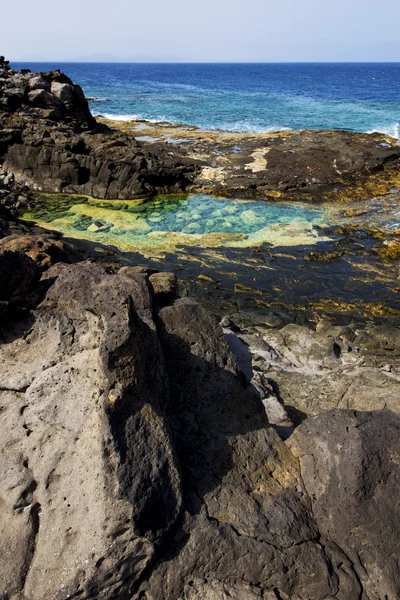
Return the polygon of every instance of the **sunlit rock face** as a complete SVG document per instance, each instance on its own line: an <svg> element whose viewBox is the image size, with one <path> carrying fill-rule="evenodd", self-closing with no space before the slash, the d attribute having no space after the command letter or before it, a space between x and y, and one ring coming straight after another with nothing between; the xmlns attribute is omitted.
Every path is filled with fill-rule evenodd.
<svg viewBox="0 0 400 600"><path fill-rule="evenodd" d="M286 444L270 425L261 398L246 387L244 378L215 318L191 297L176 298L173 276L140 272L111 274L94 263L55 264L39 282L40 269L28 256L7 250L0 254L0 277L11 284L3 287L0 338L0 433L3 443L0 448L0 596L11 600L55 598L158 600L233 598L300 598L309 599L398 597L397 542L399 535L399 417L390 412L331 411L302 423ZM9 276L20 265L18 280ZM370 519L382 507L380 519Z"/></svg>

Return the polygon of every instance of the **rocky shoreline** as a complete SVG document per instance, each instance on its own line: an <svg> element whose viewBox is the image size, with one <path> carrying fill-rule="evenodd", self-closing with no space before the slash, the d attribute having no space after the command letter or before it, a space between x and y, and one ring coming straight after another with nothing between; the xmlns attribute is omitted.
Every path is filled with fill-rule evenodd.
<svg viewBox="0 0 400 600"><path fill-rule="evenodd" d="M188 141L174 143L183 131L145 131L156 140L136 140L135 124L113 126L93 120L81 89L60 72L36 74L15 71L0 57L0 267L0 599L5 600L225 600L394 600L400 596L399 554L400 326L397 298L399 233L357 223L343 230L335 244L294 250L268 247L201 251L186 247L161 260L70 239L18 219L20 213L35 209L36 191L83 193L113 199L198 190L251 197L283 199L304 197L342 200L379 190L383 198L398 179L400 150L392 139L335 132L308 132L251 137L184 131ZM333 297L336 280L341 296Z"/></svg>
<svg viewBox="0 0 400 600"><path fill-rule="evenodd" d="M4 60L0 64L0 158L6 171L13 172L16 180L46 192L78 193L100 198L125 199L195 190L218 194L260 198L296 198L329 199L355 196L370 183L370 190L384 186L389 190L398 179L400 148L394 139L380 134L360 134L345 132L284 132L273 134L245 135L202 132L185 128L175 129L149 127L146 134L153 142L139 141L142 132L133 124L96 121L91 114L81 88L58 71L39 74L13 71Z"/></svg>

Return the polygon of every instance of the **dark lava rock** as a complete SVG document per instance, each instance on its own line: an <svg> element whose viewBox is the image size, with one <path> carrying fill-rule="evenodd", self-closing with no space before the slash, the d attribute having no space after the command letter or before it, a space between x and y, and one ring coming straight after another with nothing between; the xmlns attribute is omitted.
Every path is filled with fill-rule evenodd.
<svg viewBox="0 0 400 600"><path fill-rule="evenodd" d="M7 301L14 297L22 296L25 293L36 283L40 280L41 274L40 270L33 260L24 254L3 249L0 248L0 301Z"/></svg>
<svg viewBox="0 0 400 600"><path fill-rule="evenodd" d="M170 143L159 141L154 144L136 141L132 127L125 124L125 131L96 121L92 116L81 88L59 71L36 73L14 71L4 64L0 69L0 161L4 160L6 170L14 172L18 182L28 183L42 191L86 194L97 198L122 199L146 197L159 193L181 193L187 190L221 194L226 196L298 198L299 193L306 199L315 199L335 190L335 186L361 186L363 177L372 175L388 167L398 165L400 150L393 141L381 145L386 136L329 131L284 132L280 135L252 136L241 134L239 151L232 153L232 139L218 138L206 132L194 140L175 144L172 153Z"/></svg>
<svg viewBox="0 0 400 600"><path fill-rule="evenodd" d="M345 583L352 571L359 580L359 590L352 584L353 591L339 597L348 598L364 597L370 599L387 598L394 599L400 597L400 582L398 578L398 562L400 533L399 502L392 502L399 490L400 468L398 457L400 434L400 419L389 411L374 412L332 411L318 417L306 420L297 430L291 441L291 446L300 457L301 472L306 491L312 500L312 510L325 545L344 555L345 559L341 582Z"/></svg>
<svg viewBox="0 0 400 600"><path fill-rule="evenodd" d="M163 152L154 154L145 149L131 136L114 132L107 127L96 122L90 113L87 101L80 87L59 71L43 73L23 73L7 68L0 79L0 161L4 160L4 170L14 173L18 182L25 183L48 192L77 192L103 198L131 198L150 195L157 192L182 192L193 179L197 169L194 163L181 156L171 156L166 146Z"/></svg>

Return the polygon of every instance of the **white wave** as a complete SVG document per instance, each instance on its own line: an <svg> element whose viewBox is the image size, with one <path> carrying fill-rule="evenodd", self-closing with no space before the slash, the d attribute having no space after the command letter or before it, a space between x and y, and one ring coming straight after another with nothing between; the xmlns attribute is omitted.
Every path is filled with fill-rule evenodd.
<svg viewBox="0 0 400 600"><path fill-rule="evenodd" d="M400 123L398 122L393 125L389 126L378 126L378 128L368 131L366 132L370 134L373 133L382 133L391 137L398 139L400 139Z"/></svg>
<svg viewBox="0 0 400 600"><path fill-rule="evenodd" d="M280 131L291 131L291 128L284 126L275 125L267 126L252 125L252 124L245 121L241 122L223 124L219 126L212 126L206 129L214 130L218 130L239 133L266 133Z"/></svg>
<svg viewBox="0 0 400 600"><path fill-rule="evenodd" d="M288 127L278 125L264 126L253 125L246 121L242 121L234 123L223 123L219 125L202 126L196 125L195 126L206 131L222 131L238 133L266 133L278 131L291 131L292 129ZM94 111L94 116L100 116L109 120L129 122L132 121L142 121L153 124L162 124L167 123L171 125L185 124L163 116L156 118L149 118L136 114L123 114L103 113L100 111ZM193 124L188 125L193 126Z"/></svg>
<svg viewBox="0 0 400 600"><path fill-rule="evenodd" d="M100 116L105 118L109 120L122 121L128 121L126 122L132 121L139 120L137 115L131 114L126 115L120 114L116 114L97 112L93 112L94 116Z"/></svg>
<svg viewBox="0 0 400 600"><path fill-rule="evenodd" d="M159 118L148 118L141 115L135 114L124 114L104 113L100 111L94 111L92 116L99 117L103 117L109 120L130 122L131 121L142 121L153 124L170 123L171 125L178 124L167 117L160 116Z"/></svg>

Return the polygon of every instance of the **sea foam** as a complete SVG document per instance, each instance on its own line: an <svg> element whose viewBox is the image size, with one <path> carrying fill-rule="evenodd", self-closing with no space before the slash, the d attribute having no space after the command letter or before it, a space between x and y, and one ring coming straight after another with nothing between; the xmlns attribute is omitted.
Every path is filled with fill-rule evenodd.
<svg viewBox="0 0 400 600"><path fill-rule="evenodd" d="M375 129L366 132L369 133L381 133L397 139L400 139L400 123L398 122L394 124L389 126L379 126Z"/></svg>

